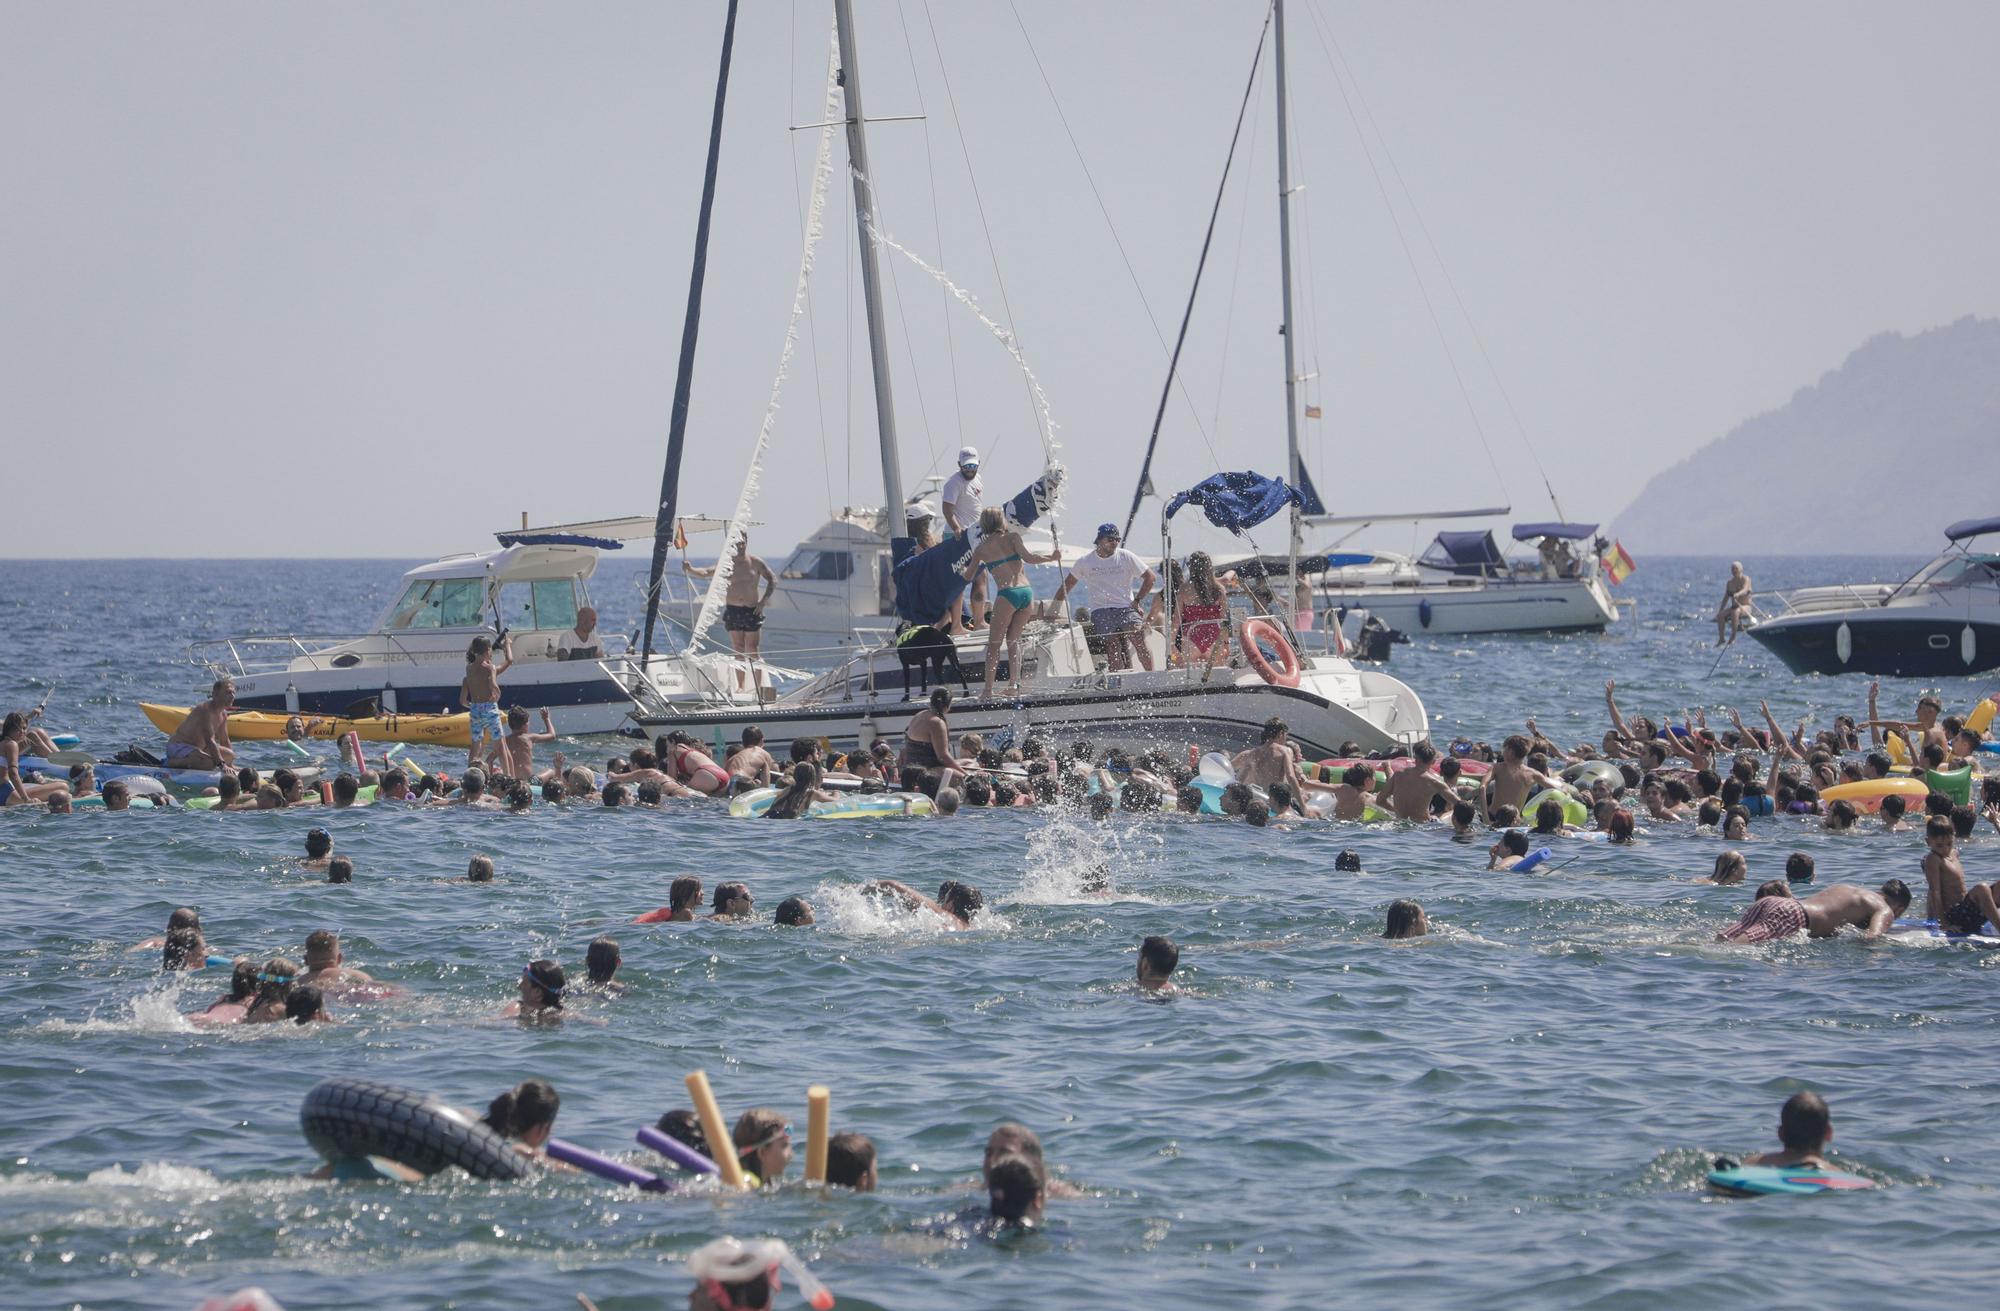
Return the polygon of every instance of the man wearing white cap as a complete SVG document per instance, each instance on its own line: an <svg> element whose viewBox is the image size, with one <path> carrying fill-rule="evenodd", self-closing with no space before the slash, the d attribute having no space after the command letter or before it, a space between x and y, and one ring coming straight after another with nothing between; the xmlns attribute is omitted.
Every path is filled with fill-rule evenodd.
<svg viewBox="0 0 2000 1311"><path fill-rule="evenodd" d="M949 536L966 537L971 545L977 546L977 527L983 503L983 483L979 477L980 457L976 447L967 444L958 452L958 471L944 482L941 494L943 512ZM972 583L970 600L971 628L977 630L985 625L985 576L983 571Z"/></svg>

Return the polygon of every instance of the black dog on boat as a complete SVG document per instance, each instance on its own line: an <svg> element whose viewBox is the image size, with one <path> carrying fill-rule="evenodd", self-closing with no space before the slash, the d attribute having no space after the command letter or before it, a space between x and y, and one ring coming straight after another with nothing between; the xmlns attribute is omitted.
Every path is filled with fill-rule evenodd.
<svg viewBox="0 0 2000 1311"><path fill-rule="evenodd" d="M946 682L947 666L961 687L961 696L969 695L969 687L965 673L956 655L955 644L950 636L933 625L911 625L906 623L898 629L896 647L902 670L906 701L911 699L912 688L910 675L913 668L918 671L921 687L917 697L927 697L933 680L941 684Z"/></svg>

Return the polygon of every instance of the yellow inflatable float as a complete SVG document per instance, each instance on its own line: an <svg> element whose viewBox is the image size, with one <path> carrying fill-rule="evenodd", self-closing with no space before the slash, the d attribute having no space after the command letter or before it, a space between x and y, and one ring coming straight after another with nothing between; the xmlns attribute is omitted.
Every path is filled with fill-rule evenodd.
<svg viewBox="0 0 2000 1311"><path fill-rule="evenodd" d="M1878 811L1884 798L1890 795L1902 795L1912 810L1920 811L1930 788L1925 780L1907 776L1899 776L1839 784L1820 790L1819 797L1823 804L1847 799L1861 812L1872 813Z"/></svg>

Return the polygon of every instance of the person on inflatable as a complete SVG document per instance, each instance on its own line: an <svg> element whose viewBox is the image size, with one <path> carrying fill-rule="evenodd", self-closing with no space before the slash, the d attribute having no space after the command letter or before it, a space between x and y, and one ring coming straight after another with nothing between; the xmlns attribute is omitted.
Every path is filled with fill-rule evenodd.
<svg viewBox="0 0 2000 1311"><path fill-rule="evenodd" d="M516 1153L545 1164L561 1165L548 1159L543 1150L552 1133L560 1105L560 1097L552 1085L542 1079L528 1079L494 1098L482 1120L489 1127L506 1139Z"/></svg>
<svg viewBox="0 0 2000 1311"><path fill-rule="evenodd" d="M1807 1166L1822 1169L1833 1169L1823 1154L1833 1138L1830 1109L1819 1094L1802 1090L1788 1098L1781 1110L1778 1132L1782 1150L1760 1154L1744 1163L1755 1166Z"/></svg>

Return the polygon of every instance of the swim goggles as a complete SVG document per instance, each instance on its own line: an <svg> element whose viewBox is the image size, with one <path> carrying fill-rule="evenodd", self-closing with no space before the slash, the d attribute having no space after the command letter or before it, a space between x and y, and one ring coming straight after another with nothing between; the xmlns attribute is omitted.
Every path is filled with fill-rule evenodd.
<svg viewBox="0 0 2000 1311"><path fill-rule="evenodd" d="M548 994L553 997L559 998L564 990L563 985L557 985L547 982L537 975L532 964L524 967L522 974L524 978L531 982Z"/></svg>

